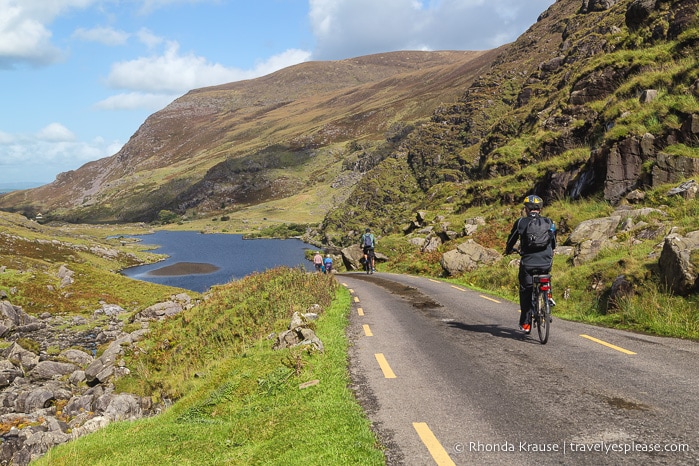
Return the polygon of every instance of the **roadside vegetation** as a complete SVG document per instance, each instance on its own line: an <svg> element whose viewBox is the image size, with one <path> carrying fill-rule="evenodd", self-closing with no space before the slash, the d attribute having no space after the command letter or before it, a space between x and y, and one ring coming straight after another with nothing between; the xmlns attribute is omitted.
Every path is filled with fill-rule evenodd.
<svg viewBox="0 0 699 466"><path fill-rule="evenodd" d="M552 313L559 318L662 336L699 340L699 296L675 296L658 279L657 266L664 237L674 225L680 234L699 230L699 201L665 196L669 186L662 186L648 192L646 207L654 207L666 212L665 216L639 219L655 225L662 232L658 237L640 240L633 236L633 231L618 231L615 240L592 261L574 267L569 256L556 254L553 267L554 295L557 304ZM506 256L498 263L453 277L445 277L440 262L443 253L451 249L461 240L445 243L436 251L423 253L415 246L408 244L403 234L392 234L378 239L377 250L389 257L388 263L379 265L379 270L422 275L445 278L454 283L488 292L518 303L517 265L511 263L517 256ZM520 214L519 210L510 206L473 207L458 214L447 215L444 221L456 225L463 224L465 218L483 217L487 223L472 236L476 242L502 253L512 224ZM582 221L612 214L613 208L604 201L588 200L572 202L566 200L555 202L544 208L543 214L551 217L557 225L559 246L563 246L569 233ZM610 283L621 274L634 285L634 295L609 304ZM692 263L699 267L699 258L691 257Z"/></svg>
<svg viewBox="0 0 699 466"><path fill-rule="evenodd" d="M119 381L118 388L178 401L161 415L133 422L114 423L102 430L51 450L36 465L114 465L143 466L181 464L200 465L230 464L243 465L380 465L385 464L383 453L362 410L351 393L347 361L348 342L345 332L349 309L349 292L338 285L332 277L320 274L308 274L301 270L281 268L247 277L237 282L217 287L204 303L157 326L142 347L128 358L128 366L137 368L134 375ZM320 304L324 311L315 323L315 332L324 344L324 352L295 348L273 351L268 332L285 330L293 311L303 312L312 304Z"/></svg>

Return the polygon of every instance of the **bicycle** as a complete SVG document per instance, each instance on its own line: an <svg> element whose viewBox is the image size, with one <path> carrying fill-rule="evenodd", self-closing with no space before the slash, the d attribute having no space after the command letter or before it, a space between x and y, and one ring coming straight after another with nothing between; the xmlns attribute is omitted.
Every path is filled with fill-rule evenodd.
<svg viewBox="0 0 699 466"><path fill-rule="evenodd" d="M550 325L552 321L551 312L551 274L540 274L538 275L533 275L533 285L532 302L533 306L530 312L531 325L537 327L537 331L541 344L546 344L548 340L549 336Z"/></svg>
<svg viewBox="0 0 699 466"><path fill-rule="evenodd" d="M546 344L549 338L550 326L552 321L551 312L551 304L553 301L551 283L551 274L533 274L532 308L528 316L532 326L536 326L539 339L542 344ZM517 249L512 250L521 256L522 253Z"/></svg>
<svg viewBox="0 0 699 466"><path fill-rule="evenodd" d="M373 249L369 249L367 252L366 258L364 262L364 268L367 274L373 274L374 270L373 266L375 262L375 258Z"/></svg>

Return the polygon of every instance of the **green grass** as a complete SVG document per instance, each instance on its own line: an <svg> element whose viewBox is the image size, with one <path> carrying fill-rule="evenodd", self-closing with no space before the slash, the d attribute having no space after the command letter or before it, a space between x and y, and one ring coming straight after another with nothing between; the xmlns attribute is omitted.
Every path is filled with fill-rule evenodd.
<svg viewBox="0 0 699 466"><path fill-rule="evenodd" d="M350 383L347 365L347 340L345 332L351 299L346 289L337 287L334 300L316 323L316 333L326 346L323 353L302 351L297 349L272 351L272 340L257 338L238 350L219 352L206 365L205 376L190 381L185 395L161 415L133 422L113 423L104 429L53 449L35 464L40 465L192 465L385 465L384 455L361 408L348 387ZM316 380L317 384L301 390L300 384ZM310 274L320 280L325 280L321 274ZM220 328L220 332L229 332L231 328Z"/></svg>

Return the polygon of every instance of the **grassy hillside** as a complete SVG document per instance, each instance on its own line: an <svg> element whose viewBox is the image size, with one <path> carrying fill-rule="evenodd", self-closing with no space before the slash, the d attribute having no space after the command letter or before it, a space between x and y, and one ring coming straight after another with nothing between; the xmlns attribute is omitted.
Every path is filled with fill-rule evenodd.
<svg viewBox="0 0 699 466"><path fill-rule="evenodd" d="M106 429L53 449L36 464L65 465L162 465L179 464L302 465L315 464L352 465L385 465L383 454L361 409L348 388L350 383L347 367L347 338L344 331L349 310L349 293L328 276L287 269L275 269L231 284L217 287L205 303L161 324L126 361L137 370L131 377L119 381L118 388L178 400L165 414L135 422L110 424ZM285 329L294 310L304 312L310 304L320 304L323 312L313 327L326 348L324 352L296 349L272 351L272 340L265 338L266 333Z"/></svg>
<svg viewBox="0 0 699 466"><path fill-rule="evenodd" d="M422 52L405 51L373 55L332 62L313 62L296 65L261 78L194 90L148 118L125 146L114 156L89 163L77 170L60 174L54 183L39 188L0 196L0 207L32 216L40 212L46 217L80 223L142 221L155 220L162 208L192 217L202 213L221 213L276 200L286 199L301 192L325 204L325 211L316 215L319 220L332 205L326 196L328 184L352 185L357 179L340 172L360 171L342 164L344 159L359 156L363 150L395 136L404 126L429 116L436 105L453 100L493 58L493 53L458 51Z"/></svg>
<svg viewBox="0 0 699 466"><path fill-rule="evenodd" d="M128 278L115 272L128 267L156 261L161 257L147 252L137 242L123 241L117 237L123 234L143 234L152 230L144 225L125 225L118 227L99 227L83 225L43 225L19 215L0 212L0 265L6 268L0 276L0 290L5 291L13 304L21 306L30 314L39 315L45 312L52 314L90 314L99 306L99 301L139 310L165 299L179 289L166 287L156 288L146 283ZM58 272L62 265L73 272L74 284L62 287Z"/></svg>

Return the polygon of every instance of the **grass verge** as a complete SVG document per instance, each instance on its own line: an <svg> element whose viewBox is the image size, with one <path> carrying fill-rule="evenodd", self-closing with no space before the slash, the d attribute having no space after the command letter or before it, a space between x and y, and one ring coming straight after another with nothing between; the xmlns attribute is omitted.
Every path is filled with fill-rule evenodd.
<svg viewBox="0 0 699 466"><path fill-rule="evenodd" d="M216 361L209 365L205 376L194 380L187 394L161 415L133 422L113 423L104 429L53 449L38 461L37 465L192 465L384 465L386 460L362 410L349 387L346 327L350 305L349 292L340 286L331 304L316 322L315 332L323 342L325 349L323 353L295 349L272 351L272 340L261 338L251 343L241 352L221 353ZM302 384L309 382L311 386L301 389Z"/></svg>

